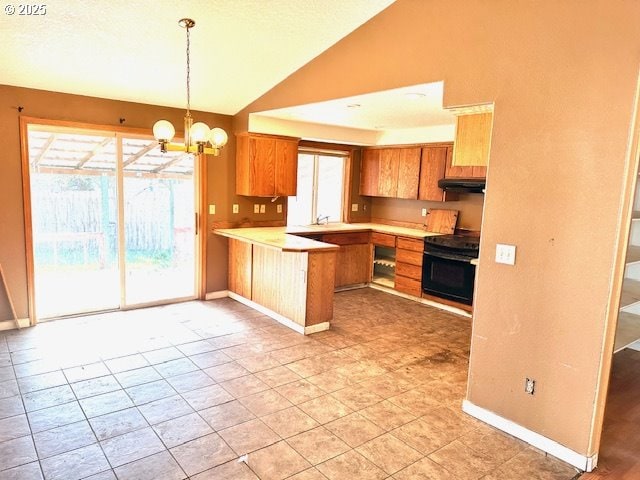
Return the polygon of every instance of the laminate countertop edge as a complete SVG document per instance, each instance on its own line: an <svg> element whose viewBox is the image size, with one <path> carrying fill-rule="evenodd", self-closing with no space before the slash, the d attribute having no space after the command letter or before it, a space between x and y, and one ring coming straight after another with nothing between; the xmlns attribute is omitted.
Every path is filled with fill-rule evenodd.
<svg viewBox="0 0 640 480"><path fill-rule="evenodd" d="M225 237L278 249L285 252L296 252L329 251L338 250L339 246L299 236L300 235L316 235L357 232L375 232L420 239L429 236L442 235L439 233L382 224L363 223L357 224L342 224L337 224L283 227L253 227L226 229L214 229L213 233Z"/></svg>

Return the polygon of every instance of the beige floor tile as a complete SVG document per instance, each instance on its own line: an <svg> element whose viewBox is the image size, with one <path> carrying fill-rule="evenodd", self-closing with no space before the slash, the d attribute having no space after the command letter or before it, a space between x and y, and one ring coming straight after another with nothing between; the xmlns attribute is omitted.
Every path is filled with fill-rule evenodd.
<svg viewBox="0 0 640 480"><path fill-rule="evenodd" d="M255 415L261 417L287 408L293 405L275 390L266 390L239 399L239 401Z"/></svg>
<svg viewBox="0 0 640 480"><path fill-rule="evenodd" d="M426 412L421 418L431 425L441 430L447 430L461 436L474 430L483 424L479 421L464 413L460 410L455 410L448 407L436 407Z"/></svg>
<svg viewBox="0 0 640 480"><path fill-rule="evenodd" d="M275 388L279 393L293 404L297 405L326 394L322 389L314 385L305 379L301 379Z"/></svg>
<svg viewBox="0 0 640 480"><path fill-rule="evenodd" d="M234 397L219 385L216 384L183 393L182 396L193 409L197 411L212 407L221 404L234 400Z"/></svg>
<svg viewBox="0 0 640 480"><path fill-rule="evenodd" d="M255 374L259 379L271 387L276 387L290 383L300 379L301 377L285 366L276 366L276 367L260 371Z"/></svg>
<svg viewBox="0 0 640 480"><path fill-rule="evenodd" d="M401 440L424 455L428 455L450 443L459 436L456 432L448 430L439 430L423 419L418 419L391 431L392 435Z"/></svg>
<svg viewBox="0 0 640 480"><path fill-rule="evenodd" d="M220 430L240 424L255 418L253 414L237 400L215 406L198 412L203 419L216 431Z"/></svg>
<svg viewBox="0 0 640 480"><path fill-rule="evenodd" d="M507 434L494 429L490 429L480 428L464 435L457 440L481 454L492 456L497 462L501 463L505 462L527 448L527 444Z"/></svg>
<svg viewBox="0 0 640 480"><path fill-rule="evenodd" d="M275 443L280 440L279 436L259 419L255 419L244 423L231 427L225 429L218 432L228 445L235 451L237 455L242 455L262 448Z"/></svg>
<svg viewBox="0 0 640 480"><path fill-rule="evenodd" d="M167 421L153 426L153 429L160 438L167 448L171 448L197 438L214 432L211 428L196 412L188 415Z"/></svg>
<svg viewBox="0 0 640 480"><path fill-rule="evenodd" d="M310 467L310 464L303 457L284 441L282 441L252 453L248 457L248 464L261 480L280 480L302 471Z"/></svg>
<svg viewBox="0 0 640 480"><path fill-rule="evenodd" d="M239 398L247 396L269 389L269 386L263 382L257 377L253 374L222 382L220 385L227 391L236 398Z"/></svg>
<svg viewBox="0 0 640 480"><path fill-rule="evenodd" d="M318 387L327 392L332 392L355 385L356 382L347 375L339 373L336 369L332 369L313 376L307 377L307 380Z"/></svg>
<svg viewBox="0 0 640 480"><path fill-rule="evenodd" d="M350 451L329 460L317 466L318 470L331 480L382 480L387 478L387 474L354 450Z"/></svg>
<svg viewBox="0 0 640 480"><path fill-rule="evenodd" d="M354 448L385 433L384 430L357 413L353 413L341 418L325 424L325 427L341 439L350 446Z"/></svg>
<svg viewBox="0 0 640 480"><path fill-rule="evenodd" d="M496 468L500 464L490 456L478 453L456 440L437 451L429 455L430 459L439 464L454 474L455 478L462 480L475 480L482 477Z"/></svg>
<svg viewBox="0 0 640 480"><path fill-rule="evenodd" d="M393 474L422 458L422 454L410 447L400 440L390 434L385 434L367 442L356 448L356 451L389 474Z"/></svg>
<svg viewBox="0 0 640 480"><path fill-rule="evenodd" d="M327 423L349 414L353 411L348 407L329 395L325 395L313 399L298 405L298 407L321 424Z"/></svg>
<svg viewBox="0 0 640 480"><path fill-rule="evenodd" d="M308 461L312 464L315 465L346 452L351 448L348 445L324 427L318 427L316 428L287 439L287 443L290 445Z"/></svg>
<svg viewBox="0 0 640 480"><path fill-rule="evenodd" d="M182 480L186 478L186 475L167 450L144 458L122 466L115 469L115 471L119 480Z"/></svg>
<svg viewBox="0 0 640 480"><path fill-rule="evenodd" d="M544 456L534 449L530 448L526 448L509 460L498 467L483 478L483 480L518 480L524 478L532 480L564 480L573 479L577 473L573 467L550 456Z"/></svg>
<svg viewBox="0 0 640 480"><path fill-rule="evenodd" d="M245 463L232 460L232 461L205 471L189 478L192 480L260 480Z"/></svg>
<svg viewBox="0 0 640 480"><path fill-rule="evenodd" d="M393 479L398 480L457 480L457 478L450 472L443 467L428 458L424 458L393 475ZM521 480L522 480L527 477L522 477Z"/></svg>
<svg viewBox="0 0 640 480"><path fill-rule="evenodd" d="M358 385L333 392L331 395L335 398L355 411L363 409L380 402L384 399L375 393L363 387Z"/></svg>
<svg viewBox="0 0 640 480"><path fill-rule="evenodd" d="M415 419L414 415L386 400L385 401L375 404L360 411L360 414L382 428L388 431L403 425Z"/></svg>
<svg viewBox="0 0 640 480"><path fill-rule="evenodd" d="M170 452L187 475L192 476L209 469L227 462L237 456L234 453L218 434L214 433L191 441L171 449Z"/></svg>
<svg viewBox="0 0 640 480"><path fill-rule="evenodd" d="M417 417L426 414L435 408L442 405L434 399L427 396L421 391L414 389L389 398L387 400L411 413Z"/></svg>
<svg viewBox="0 0 640 480"><path fill-rule="evenodd" d="M321 472L314 467L303 471L299 473L288 478L288 480L326 480L326 478Z"/></svg>
<svg viewBox="0 0 640 480"><path fill-rule="evenodd" d="M278 434L281 438L287 438L312 429L320 425L315 420L298 408L294 406L268 415L260 419Z"/></svg>
<svg viewBox="0 0 640 480"><path fill-rule="evenodd" d="M231 362L220 365L217 365L213 367L208 368L203 371L217 382L222 382L236 378L238 378L249 374L250 372L236 362Z"/></svg>

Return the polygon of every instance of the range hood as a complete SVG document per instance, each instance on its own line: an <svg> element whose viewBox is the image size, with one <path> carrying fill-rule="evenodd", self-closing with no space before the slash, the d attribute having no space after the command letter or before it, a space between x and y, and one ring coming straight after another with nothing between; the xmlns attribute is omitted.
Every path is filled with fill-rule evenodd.
<svg viewBox="0 0 640 480"><path fill-rule="evenodd" d="M484 193L486 182L486 178L443 178L438 181L438 187L446 191L472 193Z"/></svg>

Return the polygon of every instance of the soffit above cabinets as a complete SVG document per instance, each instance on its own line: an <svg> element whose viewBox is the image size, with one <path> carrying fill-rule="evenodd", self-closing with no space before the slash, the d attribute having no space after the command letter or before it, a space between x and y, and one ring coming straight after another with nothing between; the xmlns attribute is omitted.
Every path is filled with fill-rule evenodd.
<svg viewBox="0 0 640 480"><path fill-rule="evenodd" d="M390 5L395 0L226 0L177 2L173 0L150 2L124 0L66 1L45 2L47 9L29 10L39 15L1 14L0 19L3 47L0 51L0 84L182 108L186 105L186 33L177 22L184 17L194 18L196 25L191 31L191 108L197 110L233 115Z"/></svg>

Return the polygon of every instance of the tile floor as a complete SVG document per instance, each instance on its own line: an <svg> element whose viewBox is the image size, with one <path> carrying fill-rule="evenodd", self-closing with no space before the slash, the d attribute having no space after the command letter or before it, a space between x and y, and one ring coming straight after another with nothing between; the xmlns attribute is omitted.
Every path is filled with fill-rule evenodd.
<svg viewBox="0 0 640 480"><path fill-rule="evenodd" d="M484 479L489 480L532 479L568 480L576 477L576 470L462 413L460 406L465 391L471 320L368 288L336 294L335 320L330 331L304 337L284 327L273 320L230 299L189 303L50 322L31 329L0 333L0 480L74 480L79 479L106 480L253 479L330 480L383 479Z"/></svg>

